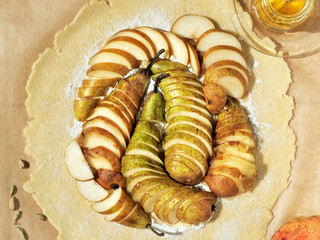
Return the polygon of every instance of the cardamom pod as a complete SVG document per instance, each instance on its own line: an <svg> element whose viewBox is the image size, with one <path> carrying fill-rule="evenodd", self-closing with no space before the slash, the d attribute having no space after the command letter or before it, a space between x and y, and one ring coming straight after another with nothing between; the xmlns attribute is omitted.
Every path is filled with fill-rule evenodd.
<svg viewBox="0 0 320 240"><path fill-rule="evenodd" d="M40 220L45 221L47 220L47 216L41 213L37 213L38 217L39 215Z"/></svg>
<svg viewBox="0 0 320 240"><path fill-rule="evenodd" d="M23 240L27 240L28 239L27 236L26 232L22 227L18 226L17 225L16 229L22 238Z"/></svg>
<svg viewBox="0 0 320 240"><path fill-rule="evenodd" d="M16 210L17 206L17 201L16 196L15 198L14 196L10 198L9 203L9 209L12 211Z"/></svg>
<svg viewBox="0 0 320 240"><path fill-rule="evenodd" d="M21 159L19 159L19 165L21 169L25 169L30 167L30 165L28 161Z"/></svg>
<svg viewBox="0 0 320 240"><path fill-rule="evenodd" d="M16 211L14 215L13 216L14 224L16 225L18 220L21 218L22 212L23 211Z"/></svg>
<svg viewBox="0 0 320 240"><path fill-rule="evenodd" d="M18 188L14 185L13 184L10 188L10 197L11 197L16 193L17 189Z"/></svg>

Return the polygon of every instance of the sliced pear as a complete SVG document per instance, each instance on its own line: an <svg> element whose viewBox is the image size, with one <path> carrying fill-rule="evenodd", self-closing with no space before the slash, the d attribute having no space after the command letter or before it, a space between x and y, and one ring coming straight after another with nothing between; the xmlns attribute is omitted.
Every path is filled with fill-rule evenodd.
<svg viewBox="0 0 320 240"><path fill-rule="evenodd" d="M187 65L188 65L189 61L189 56L188 47L185 41L174 34L175 33L163 31L163 33L166 37L168 39L170 48L171 50L171 55L172 55L179 60L182 64Z"/></svg>
<svg viewBox="0 0 320 240"><path fill-rule="evenodd" d="M171 76L161 80L161 81L159 85L160 88L162 89L169 85L177 83L186 83L195 86L202 87L202 85L198 80L198 79L192 77L182 76Z"/></svg>
<svg viewBox="0 0 320 240"><path fill-rule="evenodd" d="M216 135L218 138L223 135L229 134L233 132L239 131L244 132L251 134L253 134L253 131L250 124L246 123L234 123L236 124L225 125L227 126L216 129Z"/></svg>
<svg viewBox="0 0 320 240"><path fill-rule="evenodd" d="M110 216L106 215L104 219L107 221L113 221L115 222L120 221L126 217L132 210L134 207L136 203L134 202L133 201L131 197L127 196L127 198L122 207L121 210L117 216L113 216L111 219Z"/></svg>
<svg viewBox="0 0 320 240"><path fill-rule="evenodd" d="M232 134L228 134L221 136L217 140L217 137L215 140L216 144L220 145L226 142L232 142L237 141L246 145L252 148L255 148L256 146L254 139L254 138L251 134L244 132L239 131Z"/></svg>
<svg viewBox="0 0 320 240"><path fill-rule="evenodd" d="M158 151L155 150L151 147L145 144L141 143L133 143L131 142L128 147L125 154L126 156L129 155L138 155L147 157L157 162L162 163L161 159L160 159Z"/></svg>
<svg viewBox="0 0 320 240"><path fill-rule="evenodd" d="M102 116L106 118L111 120L113 122L118 125L119 128L123 130L124 133L126 138L129 140L132 127L125 118L122 113L117 110L116 108L112 107L101 107L97 106L92 112L88 119L89 120L99 116Z"/></svg>
<svg viewBox="0 0 320 240"><path fill-rule="evenodd" d="M165 122L164 115L164 109L165 101L164 101L162 93L158 92L150 92L146 97L144 106L141 112L140 119L140 120L153 122L160 125L164 123Z"/></svg>
<svg viewBox="0 0 320 240"><path fill-rule="evenodd" d="M120 188L113 190L109 190L109 194L107 198L102 201L98 202L95 203L91 205L91 208L95 211L99 213L106 214L110 214L115 212L119 210L123 205L127 197L125 190L121 188Z"/></svg>
<svg viewBox="0 0 320 240"><path fill-rule="evenodd" d="M171 28L171 31L176 34L182 37L192 39L196 41L202 34L208 30L212 29L216 28L215 27L211 20L206 17L201 15L191 14L187 14L178 18L173 24Z"/></svg>
<svg viewBox="0 0 320 240"><path fill-rule="evenodd" d="M216 69L223 68L229 68L237 70L243 77L246 81L247 85L249 85L250 81L249 72L248 74L248 69L246 68L238 62L237 62L233 60L220 60L222 61L218 61L211 64L210 63L209 67L205 70L209 72L207 74L216 70ZM241 59L240 62L242 61Z"/></svg>
<svg viewBox="0 0 320 240"><path fill-rule="evenodd" d="M107 96L106 98L101 101L100 100L99 107L101 107L114 108L123 115L129 126L132 126L135 122L135 118L132 118L132 117L128 110L121 104L117 101ZM132 131L132 128L129 129L131 129L130 132Z"/></svg>
<svg viewBox="0 0 320 240"><path fill-rule="evenodd" d="M110 78L110 79L119 77L120 78L126 75L129 71L129 69L125 66L120 64L109 62L105 63L98 63L94 65L93 65L87 70L87 74L85 74L89 77L104 78Z"/></svg>
<svg viewBox="0 0 320 240"><path fill-rule="evenodd" d="M149 213L153 211L156 203L161 196L173 188L179 186L179 184L173 181L172 181L165 184L160 184L157 186L145 192L141 197L140 201L142 206L146 213Z"/></svg>
<svg viewBox="0 0 320 240"><path fill-rule="evenodd" d="M93 174L83 154L78 142L75 139L70 142L65 151L64 160L68 171L71 176L75 179L81 181L85 181L90 180L94 178Z"/></svg>
<svg viewBox="0 0 320 240"><path fill-rule="evenodd" d="M176 144L183 144L191 147L195 149L201 153L207 160L209 156L209 154L206 148L200 140L192 135L187 133L177 132L173 132L171 133L166 135L165 139L164 140L163 149L165 150L172 146Z"/></svg>
<svg viewBox="0 0 320 240"><path fill-rule="evenodd" d="M151 57L153 57L155 56L157 52L153 42L152 41L145 33L138 31L134 29L124 29L114 34L109 40L113 39L113 38L122 36L131 37L139 41L145 45L148 50Z"/></svg>
<svg viewBox="0 0 320 240"><path fill-rule="evenodd" d="M96 181L104 188L108 190L118 188L118 187L125 188L126 184L126 180L120 172L112 171L114 170L102 169L98 169L98 177Z"/></svg>
<svg viewBox="0 0 320 240"><path fill-rule="evenodd" d="M226 91L227 95L236 98L243 98L247 91L247 86L246 81L243 77L237 70L230 68L221 68L208 75L205 74L204 81L204 85L206 85L211 83L215 83L221 85Z"/></svg>
<svg viewBox="0 0 320 240"><path fill-rule="evenodd" d="M217 46L209 48L204 54L203 57L202 69L208 69L211 65L216 64L222 61L232 61L237 63L242 67L247 70L247 63L242 51L234 47L222 45Z"/></svg>
<svg viewBox="0 0 320 240"><path fill-rule="evenodd" d="M74 106L73 106L76 119L81 122L85 121L92 111L98 104L100 100L98 99L76 99L74 102Z"/></svg>
<svg viewBox="0 0 320 240"><path fill-rule="evenodd" d="M176 105L178 106L171 107L166 113L166 117L167 121L170 121L172 118L180 116L187 116L195 119L200 121L201 122L208 128L211 133L212 129L212 121L211 116L208 116L208 114L205 114L198 110L194 108L186 106L182 106Z"/></svg>
<svg viewBox="0 0 320 240"><path fill-rule="evenodd" d="M171 51L169 43L167 39L164 34L160 31L156 29L150 27L144 26L141 27L137 27L134 29L147 35L153 42L156 49L156 52L158 52L162 49L165 49L165 52L161 55L165 58L169 58L171 53Z"/></svg>
<svg viewBox="0 0 320 240"><path fill-rule="evenodd" d="M127 178L128 177L131 175L140 171L150 171L161 174L161 173L165 175L165 172L163 168L159 168L154 165L150 165L145 163L140 163L134 162L131 164L127 164L124 166L122 166L122 170L123 176Z"/></svg>
<svg viewBox="0 0 320 240"><path fill-rule="evenodd" d="M136 126L135 131L136 132L142 132L147 134L151 136L157 141L159 142L160 141L160 137L161 133L160 132L160 128L158 127L153 123L146 121L139 121Z"/></svg>
<svg viewBox="0 0 320 240"><path fill-rule="evenodd" d="M130 140L136 142L140 142L148 145L153 148L157 151L159 152L159 145L160 143L156 139L149 135L145 133L141 132L135 132Z"/></svg>
<svg viewBox="0 0 320 240"><path fill-rule="evenodd" d="M203 91L205 96L208 111L212 114L218 114L222 111L225 106L227 102L227 93L225 89L221 86L218 84L214 83L210 83L203 87Z"/></svg>
<svg viewBox="0 0 320 240"><path fill-rule="evenodd" d="M184 83L173 83L168 85L167 85L163 88L161 88L163 93L164 94L165 94L170 91L173 90L183 89L195 92L199 94L204 96L202 88L202 86L200 87L196 86L192 84Z"/></svg>
<svg viewBox="0 0 320 240"><path fill-rule="evenodd" d="M153 184L157 184L161 181L168 181L168 179L170 179L167 175L159 174L154 174L154 173L150 175L142 175L137 177L131 178L130 177L127 179L127 183L126 188L128 192L132 193L138 189L143 188L141 187L151 186L151 180ZM136 201L135 195L133 195L133 197L135 200Z"/></svg>
<svg viewBox="0 0 320 240"><path fill-rule="evenodd" d="M238 39L230 32L224 30L218 29L209 29L200 36L196 44L196 50L203 53L206 52L209 48L220 45L225 45L234 47L242 51L242 47Z"/></svg>
<svg viewBox="0 0 320 240"><path fill-rule="evenodd" d="M83 142L83 146L86 148L93 148L97 147L102 146L109 150L119 158L121 157L125 149L122 148L120 143L112 134L105 130L100 128L92 127L83 131L84 135Z"/></svg>
<svg viewBox="0 0 320 240"><path fill-rule="evenodd" d="M129 69L133 69L139 67L140 63L134 56L127 52L120 49L103 49L100 51L91 58L88 65L92 65L103 62L110 62L120 64L125 66Z"/></svg>
<svg viewBox="0 0 320 240"><path fill-rule="evenodd" d="M255 162L255 158L249 146L243 144L239 142L226 142L226 143L219 145L215 148L215 152L217 152L218 153L216 154L223 153L231 155L245 159L251 162Z"/></svg>
<svg viewBox="0 0 320 240"><path fill-rule="evenodd" d="M105 189L101 186L93 179L92 180L86 181L77 181L77 188L82 196L87 200L93 202L97 202L101 201L106 198L109 194L109 191Z"/></svg>
<svg viewBox="0 0 320 240"><path fill-rule="evenodd" d="M146 46L141 42L131 37L125 36L119 36L121 37L116 37L107 42L103 49L120 49L124 51L128 52L132 55L138 60L143 61L148 61L152 58Z"/></svg>
<svg viewBox="0 0 320 240"><path fill-rule="evenodd" d="M94 148L88 149L89 148L84 148L84 154L87 161L91 168L95 170L97 172L99 168L111 170L118 172L122 169L120 164L119 157L115 155L112 151L102 146L99 146Z"/></svg>
<svg viewBox="0 0 320 240"><path fill-rule="evenodd" d="M167 149L165 153L167 155L165 156L178 155L189 160L193 162L201 172L202 176L205 176L208 170L208 166L207 159L197 150L192 147L181 144L175 144Z"/></svg>
<svg viewBox="0 0 320 240"><path fill-rule="evenodd" d="M131 211L132 212L128 213L126 217L119 221L117 222L120 224L130 227L138 228L143 229L150 225L151 221L147 214L144 212L139 204L135 204L135 205Z"/></svg>
<svg viewBox="0 0 320 240"><path fill-rule="evenodd" d="M188 77L192 78L197 79L197 76L193 73L190 71L189 71L188 67L181 64L181 66L177 68L163 69L165 70L160 69L156 69L157 70L152 72L155 74L151 78L155 80L164 70L170 77ZM153 70L155 70L154 69L150 68ZM163 61L162 59L161 61Z"/></svg>
<svg viewBox="0 0 320 240"><path fill-rule="evenodd" d="M201 112L205 115L210 119L212 118L212 117L206 108L201 104L200 103L190 99L182 98L176 97L178 98L174 98L167 102L166 103L166 108L167 112L170 108L177 106L182 106L189 107Z"/></svg>
<svg viewBox="0 0 320 240"><path fill-rule="evenodd" d="M156 167L163 168L163 164L155 161L149 158L144 156L134 155L126 155L122 157L121 160L123 164L123 165L129 162L138 162L147 164L152 165L154 165Z"/></svg>
<svg viewBox="0 0 320 240"><path fill-rule="evenodd" d="M167 155L165 159L165 167L169 174L171 178L172 178L178 182L186 185L190 185L192 186L198 184L203 178L204 177L201 172L198 166L194 162L183 156L179 155Z"/></svg>
<svg viewBox="0 0 320 240"><path fill-rule="evenodd" d="M138 109L135 107L129 97L124 94L123 92L119 91L114 91L107 96L112 99L112 98L117 101L124 107L125 107L131 116L132 119L135 119Z"/></svg>
<svg viewBox="0 0 320 240"><path fill-rule="evenodd" d="M100 78L92 78L86 79L82 81L82 86L85 87L112 87L121 79L118 77L114 78L104 78L106 79Z"/></svg>
<svg viewBox="0 0 320 240"><path fill-rule="evenodd" d="M109 119L106 118L101 116L97 116L97 117L91 119L87 121L83 124L83 130L84 130L91 127L98 127L104 129L108 131L118 139L123 148L126 148L126 142L130 139L126 138L126 137L122 129L119 128L119 126Z"/></svg>
<svg viewBox="0 0 320 240"><path fill-rule="evenodd" d="M187 43L188 50L189 54L189 61L192 68L194 72L197 76L199 76L201 71L201 68L197 51L196 50L190 43Z"/></svg>
<svg viewBox="0 0 320 240"><path fill-rule="evenodd" d="M211 129L206 126L207 125L203 123L197 119L187 116L179 116L171 118L168 122L168 125L166 129L168 132L169 130L169 129L177 125L182 124L188 124L192 126L196 127L200 129L207 134L207 136L211 138L212 136L212 127Z"/></svg>
<svg viewBox="0 0 320 240"><path fill-rule="evenodd" d="M141 97L134 87L128 82L124 79L122 79L116 87L115 90L120 91L128 97L136 108L139 109L139 108L141 101Z"/></svg>
<svg viewBox="0 0 320 240"><path fill-rule="evenodd" d="M191 99L194 99L196 101L201 102L199 103L204 102L205 105L205 101L204 96L203 94L198 94L197 92L189 91L191 90L187 90L181 89L183 90L178 89L180 90L172 90L168 92L164 95L164 99L167 101L168 101L173 98L178 97L183 97Z"/></svg>
<svg viewBox="0 0 320 240"><path fill-rule="evenodd" d="M183 220L185 223L192 224L196 225L200 223L205 222L212 216L212 209L216 201L216 197L212 194L214 196L202 198L195 201L191 204L190 205L184 212ZM183 203L182 205L179 207L182 207Z"/></svg>
<svg viewBox="0 0 320 240"><path fill-rule="evenodd" d="M105 87L83 87L83 86L78 88L78 93L77 93L79 98L93 97L97 97L101 96L101 97L105 96L105 95L109 88Z"/></svg>
<svg viewBox="0 0 320 240"><path fill-rule="evenodd" d="M145 94L147 88L149 84L149 76L145 69L139 69L136 73L126 79L127 82L134 87L134 88L140 96L142 99Z"/></svg>
<svg viewBox="0 0 320 240"><path fill-rule="evenodd" d="M209 138L204 132L199 129L188 124L180 124L182 125L178 125L172 128L171 127L169 131L167 131L167 134L169 134L173 132L182 132L187 133L199 139L207 149L210 159L213 155L212 142L212 138Z"/></svg>

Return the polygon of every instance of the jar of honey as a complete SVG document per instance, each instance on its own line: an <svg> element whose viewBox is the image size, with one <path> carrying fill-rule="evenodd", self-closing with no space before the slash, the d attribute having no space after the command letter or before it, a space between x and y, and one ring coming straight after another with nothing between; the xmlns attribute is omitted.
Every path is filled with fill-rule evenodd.
<svg viewBox="0 0 320 240"><path fill-rule="evenodd" d="M260 21L266 26L271 29L282 31L289 30L299 25L305 21L310 14L313 8L314 4L314 0L254 0L254 8L257 16Z"/></svg>

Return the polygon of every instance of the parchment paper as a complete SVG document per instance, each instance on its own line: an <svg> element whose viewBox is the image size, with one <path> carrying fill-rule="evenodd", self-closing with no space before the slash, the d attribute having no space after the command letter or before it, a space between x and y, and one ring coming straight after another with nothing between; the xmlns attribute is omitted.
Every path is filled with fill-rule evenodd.
<svg viewBox="0 0 320 240"><path fill-rule="evenodd" d="M41 222L35 214L41 211L29 194L23 191L22 184L29 178L29 174L36 169L34 160L24 153L25 140L22 133L28 119L24 105L26 94L24 87L32 65L44 48L52 46L54 33L61 29L72 20L77 12L86 1L73 0L67 1L20 1L13 0L0 2L0 31L1 65L0 70L2 79L0 83L1 99L0 104L1 148L0 152L1 160L1 210L0 239L19 239L11 220L12 213L8 211L9 189L11 184L16 184L18 188L17 196L20 201L20 208L23 212L22 218L19 222L28 232L30 239L56 239L57 231L47 222ZM320 88L318 76L319 71L315 63L319 62L320 54L308 58L289 61L294 81L289 92L295 98L296 108L291 125L297 135L297 147L296 159L292 164L293 168L291 185L283 194L275 207L275 218L269 229L269 237L282 224L295 216L320 214L320 204L318 200L320 196L319 184L320 180L319 145L320 130L318 126L318 120L320 116L320 101L318 95ZM27 170L19 169L17 162L19 158L27 158L31 163L31 168Z"/></svg>

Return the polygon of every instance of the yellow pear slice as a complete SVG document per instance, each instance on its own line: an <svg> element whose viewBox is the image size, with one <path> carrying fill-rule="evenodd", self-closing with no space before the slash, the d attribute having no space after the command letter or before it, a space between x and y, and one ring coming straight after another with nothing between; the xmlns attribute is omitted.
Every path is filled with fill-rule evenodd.
<svg viewBox="0 0 320 240"><path fill-rule="evenodd" d="M170 45L169 44L168 40L162 32L150 27L144 26L140 27L136 27L135 30L137 30L147 35L153 42L156 49L156 52L158 52L162 49L166 50L165 51L161 56L165 58L169 58L171 53Z"/></svg>
<svg viewBox="0 0 320 240"><path fill-rule="evenodd" d="M136 114L138 110L133 104L129 97L122 92L120 91L114 91L108 95L108 97L117 101L124 107L125 107L131 116L132 119L135 119L136 115Z"/></svg>
<svg viewBox="0 0 320 240"><path fill-rule="evenodd" d="M144 229L149 225L150 225L150 219L146 213L144 212L139 204L135 204L135 205L131 211L132 212L128 213L126 217L119 221L116 221L120 224L131 227L137 228Z"/></svg>
<svg viewBox="0 0 320 240"><path fill-rule="evenodd" d="M69 174L75 179L81 181L85 181L93 179L94 177L89 165L86 160L83 154L78 142L75 139L70 142L65 151L64 161Z"/></svg>
<svg viewBox="0 0 320 240"><path fill-rule="evenodd" d="M163 31L163 33L166 37L168 39L170 48L171 50L171 55L172 55L180 62L185 65L188 65L189 61L189 54L187 45L185 41L174 34L175 33Z"/></svg>
<svg viewBox="0 0 320 240"><path fill-rule="evenodd" d="M228 134L224 135L217 139L216 137L215 141L217 145L222 144L226 142L232 142L237 141L246 145L252 148L255 148L256 146L253 136L250 134L245 132L237 131L239 132L235 132L232 134Z"/></svg>
<svg viewBox="0 0 320 240"><path fill-rule="evenodd" d="M110 40L116 37L124 36L131 37L139 41L145 45L148 50L151 57L152 58L154 57L157 52L153 42L152 41L149 37L149 36L142 32L138 31L134 29L124 29L114 34L109 40Z"/></svg>
<svg viewBox="0 0 320 240"><path fill-rule="evenodd" d="M210 29L202 34L199 38L196 44L196 50L202 53L206 52L209 48L220 45L225 45L234 47L242 51L242 47L238 39L230 32L224 30L218 29Z"/></svg>
<svg viewBox="0 0 320 240"><path fill-rule="evenodd" d="M93 65L87 70L87 74L85 74L89 77L98 78L109 78L111 79L116 78L120 78L126 75L129 71L129 69L125 66L120 64L108 62L104 62L100 63L97 63Z"/></svg>
<svg viewBox="0 0 320 240"><path fill-rule="evenodd" d="M108 107L113 107L117 109L117 111L121 112L125 118L129 125L130 126L132 126L135 122L135 118L132 118L131 114L129 112L122 104L115 100L111 98L110 99L108 95L106 98L101 101L100 100L99 106Z"/></svg>
<svg viewBox="0 0 320 240"><path fill-rule="evenodd" d="M89 64L89 65L93 65L99 63L106 62L110 62L119 64L123 65L129 69L131 69L139 67L140 63L134 56L127 52L120 49L103 49L97 53L90 59Z"/></svg>
<svg viewBox="0 0 320 240"><path fill-rule="evenodd" d="M198 54L196 50L191 44L187 42L188 51L189 55L189 60L191 67L196 75L199 76L201 71L201 66L199 60Z"/></svg>
<svg viewBox="0 0 320 240"><path fill-rule="evenodd" d="M86 79L82 81L82 86L85 87L111 87L115 85L119 80L120 78L118 77L114 77L116 78L112 78L108 79L109 78L104 79L100 78L96 79L97 78L92 78Z"/></svg>
<svg viewBox="0 0 320 240"><path fill-rule="evenodd" d="M152 58L146 46L141 42L134 38L126 36L120 36L114 38L107 42L103 49L120 49L129 53L134 56L137 60L144 61L148 61Z"/></svg>
<svg viewBox="0 0 320 240"><path fill-rule="evenodd" d="M85 121L92 111L98 104L99 103L99 99L76 99L75 101L74 99L74 104L73 109L74 107L74 113L77 120L82 122Z"/></svg>
<svg viewBox="0 0 320 240"><path fill-rule="evenodd" d="M165 180L167 181L169 179L167 175L165 175L159 174L162 176L157 175L152 173L151 175L143 175L129 180L131 181L128 181L130 177L127 179L127 183L126 187L127 191L131 193L133 190L133 188L140 185L145 181L149 179L151 180L152 179L157 181L161 180ZM151 172L150 170L149 172Z"/></svg>
<svg viewBox="0 0 320 240"><path fill-rule="evenodd" d="M132 103L136 108L137 109L139 109L141 100L141 97L134 87L127 81L124 79L123 78L115 88L116 91L120 91L124 94L130 99Z"/></svg>
<svg viewBox="0 0 320 240"><path fill-rule="evenodd" d="M170 85L176 83L186 83L195 86L202 87L202 85L199 81L198 79L192 77L182 76L170 76L160 81L159 86L161 89L167 87L165 86Z"/></svg>
<svg viewBox="0 0 320 240"><path fill-rule="evenodd" d="M82 196L87 200L93 202L97 202L101 201L106 198L109 194L109 191L105 189L100 185L93 179L92 180L86 181L77 181L77 188Z"/></svg>
<svg viewBox="0 0 320 240"><path fill-rule="evenodd" d="M173 24L171 28L171 31L176 34L182 37L191 39L196 40L206 31L212 29L216 28L215 27L211 20L201 15L191 14L187 14L178 18Z"/></svg>
<svg viewBox="0 0 320 240"><path fill-rule="evenodd" d="M109 88L107 87L83 87L83 86L78 88L78 96L79 98L96 97L104 97Z"/></svg>
<svg viewBox="0 0 320 240"><path fill-rule="evenodd" d="M242 52L238 49L234 47L222 45L220 45L208 49L204 54L203 57L202 69L208 69L211 65L221 61L233 61L239 64L244 68L247 69L247 63L245 58Z"/></svg>
<svg viewBox="0 0 320 240"><path fill-rule="evenodd" d="M235 156L236 157L240 157L247 160L247 161L254 162L255 162L255 158L249 146L243 144L239 142L226 142L226 143L219 145L216 147L215 148L215 152L218 153L216 154L223 153Z"/></svg>

